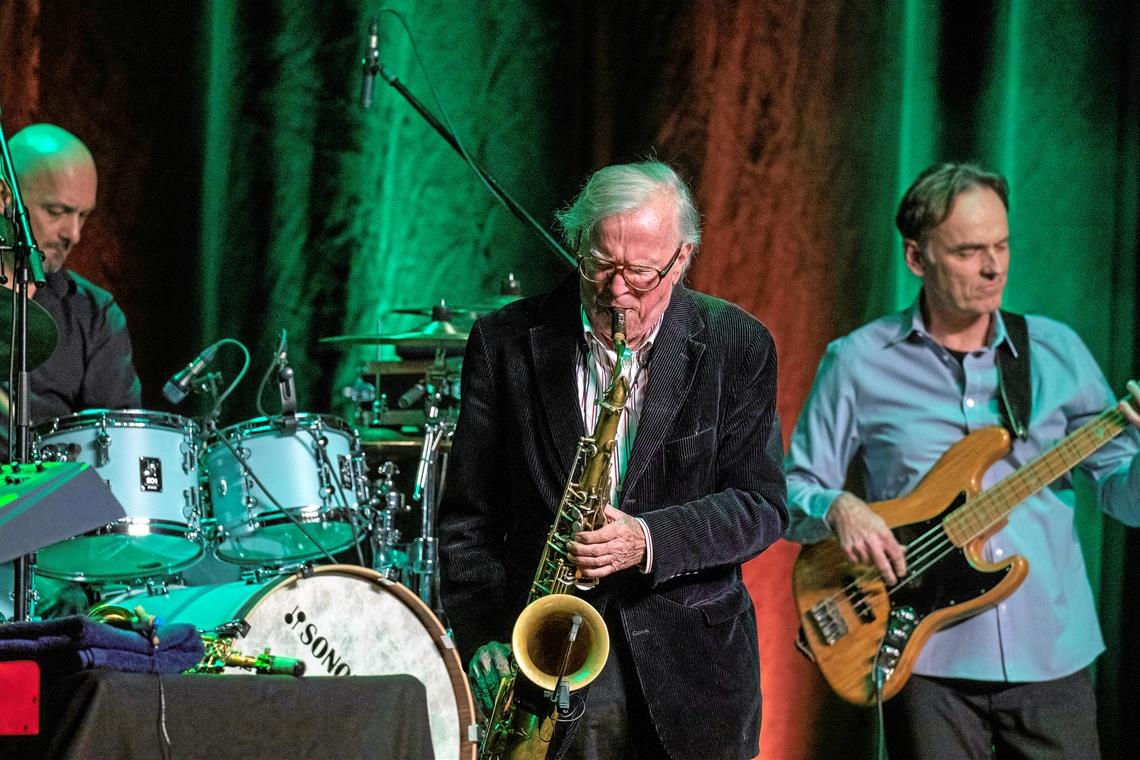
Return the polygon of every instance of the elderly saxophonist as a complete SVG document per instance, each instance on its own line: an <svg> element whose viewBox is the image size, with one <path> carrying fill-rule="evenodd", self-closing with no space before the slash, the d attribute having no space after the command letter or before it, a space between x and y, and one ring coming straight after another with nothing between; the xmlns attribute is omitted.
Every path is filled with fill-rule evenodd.
<svg viewBox="0 0 1140 760"><path fill-rule="evenodd" d="M787 523L781 434L776 411L776 354L766 326L730 303L690 290L681 282L700 243L700 222L689 189L672 168L658 161L609 166L596 172L558 219L578 260L577 271L547 295L523 299L475 322L462 368L464 396L439 513L442 597L478 703L489 712L501 676L511 671L510 631L524 604L582 437L595 427L597 400L609 385L615 360L610 321L615 308L625 311L629 358L623 363L630 391L614 446L611 501L603 528L581 531L569 544L569 558L583 577L600 579L596 588L580 595L603 613L611 645L605 667L560 725L549 758L752 758L758 750L761 707L756 619L739 567L781 536Z"/></svg>

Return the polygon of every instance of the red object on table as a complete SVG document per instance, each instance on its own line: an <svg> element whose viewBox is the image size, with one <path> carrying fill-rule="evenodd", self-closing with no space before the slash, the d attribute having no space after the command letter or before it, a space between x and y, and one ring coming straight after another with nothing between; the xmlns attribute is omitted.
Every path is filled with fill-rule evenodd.
<svg viewBox="0 0 1140 760"><path fill-rule="evenodd" d="M35 661L23 660L0 662L0 735L38 735L40 728L40 690L41 682L39 665Z"/></svg>

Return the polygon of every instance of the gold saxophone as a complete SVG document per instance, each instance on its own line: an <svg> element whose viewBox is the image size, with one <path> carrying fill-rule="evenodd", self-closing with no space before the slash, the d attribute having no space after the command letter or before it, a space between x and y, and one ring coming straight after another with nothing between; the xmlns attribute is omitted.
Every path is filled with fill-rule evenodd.
<svg viewBox="0 0 1140 760"><path fill-rule="evenodd" d="M611 382L599 404L601 408L593 434L580 439L570 477L563 494L528 597L528 603L516 621L512 634L512 673L502 678L479 752L479 760L540 760L549 755L560 702L565 710L569 693L585 687L599 675L609 654L609 634L601 615L587 602L573 594L597 586L597 579L584 578L568 560L567 545L580 530L594 530L605 526L604 509L610 503L611 467L619 421L627 400L629 386L623 375L623 363L627 358L624 310L613 310L612 336L617 357Z"/></svg>

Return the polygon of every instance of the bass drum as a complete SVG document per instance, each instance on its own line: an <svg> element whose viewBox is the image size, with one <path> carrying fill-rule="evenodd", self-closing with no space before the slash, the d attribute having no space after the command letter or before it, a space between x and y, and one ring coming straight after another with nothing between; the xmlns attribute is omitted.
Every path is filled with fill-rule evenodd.
<svg viewBox="0 0 1140 760"><path fill-rule="evenodd" d="M272 655L303 659L308 676L331 676L410 674L425 684L435 757L474 760L478 745L472 738L475 715L471 692L456 649L433 613L408 588L384 579L374 571L350 565L331 565L315 568L310 575L295 574L253 584L240 582L211 586L179 588L157 596L138 591L103 601L132 609L138 604L167 623L186 622L207 630L240 618L251 626L248 634L234 643L238 652L253 655L268 647Z"/></svg>

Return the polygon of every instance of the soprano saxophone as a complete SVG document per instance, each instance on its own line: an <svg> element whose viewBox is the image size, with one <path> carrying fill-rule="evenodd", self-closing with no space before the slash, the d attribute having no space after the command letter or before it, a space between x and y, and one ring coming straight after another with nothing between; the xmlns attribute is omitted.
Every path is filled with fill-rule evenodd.
<svg viewBox="0 0 1140 760"><path fill-rule="evenodd" d="M512 634L512 673L502 678L480 748L479 760L539 760L548 756L559 711L568 708L569 694L590 684L601 672L609 653L609 634L601 615L589 603L573 594L597 586L597 579L584 578L568 559L567 545L580 530L595 530L605 525L604 508L610 503L611 467L619 421L627 400L628 384L622 373L627 356L624 310L613 310L612 333L617 358L611 382L599 403L600 412L592 435L580 438L571 474L546 541L525 608L516 621Z"/></svg>

